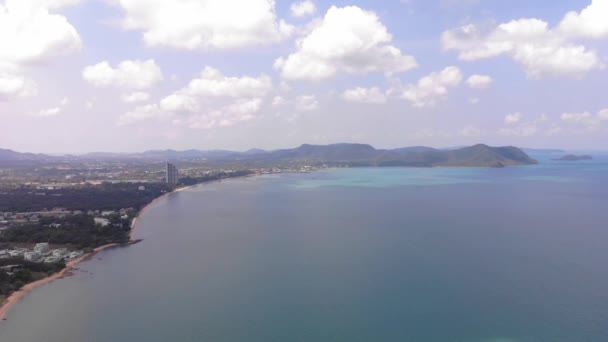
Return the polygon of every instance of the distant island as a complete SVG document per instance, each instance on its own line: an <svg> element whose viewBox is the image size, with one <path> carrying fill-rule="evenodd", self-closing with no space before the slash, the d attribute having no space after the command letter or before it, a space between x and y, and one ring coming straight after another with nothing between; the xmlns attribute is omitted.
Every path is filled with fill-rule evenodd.
<svg viewBox="0 0 608 342"><path fill-rule="evenodd" d="M20 153L8 150L0 150L0 162L16 162L60 160L107 160L158 161L163 160L204 161L210 165L235 166L249 168L302 165L320 166L365 167L499 167L537 164L535 160L518 147L492 147L482 144L454 149L442 149L420 146L391 149L377 149L367 144L342 143L327 145L315 145L305 144L293 149L265 150L254 149L243 152L219 150L206 151L194 150L181 151L169 150L159 150L140 153L93 153L77 156L52 156L27 153Z"/></svg>
<svg viewBox="0 0 608 342"><path fill-rule="evenodd" d="M573 161L588 160L592 160L593 158L592 156L588 155L576 155L570 154L559 158L552 159L552 160L559 161Z"/></svg>

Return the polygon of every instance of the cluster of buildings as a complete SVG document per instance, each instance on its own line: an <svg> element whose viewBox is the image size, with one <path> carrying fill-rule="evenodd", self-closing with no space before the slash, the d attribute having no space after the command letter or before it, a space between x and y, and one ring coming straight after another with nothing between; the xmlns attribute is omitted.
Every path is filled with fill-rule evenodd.
<svg viewBox="0 0 608 342"><path fill-rule="evenodd" d="M128 219L130 214L135 210L132 208L125 208L118 210L110 210L106 211L94 210L85 211L77 210L72 211L60 208L56 208L46 211L24 212L19 213L9 212L0 212L0 231L1 231L10 227L23 224L34 224L39 223L41 218L53 218L62 219L68 216L84 215L93 216L96 224L106 226L110 224L108 217L117 215L124 219ZM61 227L61 223L54 223L49 226L55 228Z"/></svg>
<svg viewBox="0 0 608 342"><path fill-rule="evenodd" d="M63 218L69 215L76 215L77 213L81 214L84 212L78 211L70 211L65 209L59 208L54 208L54 209L46 211L23 212L19 213L11 212L0 212L0 231L14 225L23 224L34 223L38 223L40 219L44 217Z"/></svg>
<svg viewBox="0 0 608 342"><path fill-rule="evenodd" d="M56 263L62 261L68 261L79 257L83 255L84 251L70 251L66 248L61 248L50 250L48 243L38 243L31 249L23 248L19 248L0 250L0 259L17 258L23 258L23 260L33 262Z"/></svg>

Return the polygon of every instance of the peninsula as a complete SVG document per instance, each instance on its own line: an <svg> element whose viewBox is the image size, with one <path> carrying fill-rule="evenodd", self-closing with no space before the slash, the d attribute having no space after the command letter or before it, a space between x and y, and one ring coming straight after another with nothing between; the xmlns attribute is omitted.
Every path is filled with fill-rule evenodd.
<svg viewBox="0 0 608 342"><path fill-rule="evenodd" d="M569 154L562 157L553 159L551 160L560 161L575 161L588 160L592 160L593 158L592 156L588 155L577 155Z"/></svg>

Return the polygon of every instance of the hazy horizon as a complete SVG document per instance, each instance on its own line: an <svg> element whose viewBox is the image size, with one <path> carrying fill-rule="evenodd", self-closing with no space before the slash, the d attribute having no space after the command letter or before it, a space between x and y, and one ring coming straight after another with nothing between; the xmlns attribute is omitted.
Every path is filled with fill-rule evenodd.
<svg viewBox="0 0 608 342"><path fill-rule="evenodd" d="M252 150L272 151L286 149L293 149L309 143L304 143L299 145L289 146L285 146L272 149L265 149L254 147L243 149L236 149L216 148L212 149L196 148L172 149L174 148L162 148L135 150L97 150L78 152L63 152L59 151L49 152L27 151L23 151L8 149L19 153L24 153L45 154L51 156L56 156L75 155L75 156L99 153L118 154L132 154L143 153L153 151L163 151L172 150L180 152L191 150L202 151L222 151L242 153ZM468 145L450 146L409 145L405 146L382 147L360 142L335 142L337 143L319 144L308 144L311 145L319 145L323 146L337 144L358 144L369 145L378 150L387 150L412 147L428 147L440 150L445 150L462 148L480 144L487 145L493 147L502 147L511 146L526 150L558 150L566 152L577 152L604 153L608 153L608 149L578 149L555 147L533 147L509 145L490 145L480 142ZM4 149L1 145L0 149Z"/></svg>

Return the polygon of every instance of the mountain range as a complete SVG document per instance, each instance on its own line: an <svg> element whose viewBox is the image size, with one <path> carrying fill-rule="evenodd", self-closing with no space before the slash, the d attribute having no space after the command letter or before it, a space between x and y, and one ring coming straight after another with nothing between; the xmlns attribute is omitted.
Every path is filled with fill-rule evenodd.
<svg viewBox="0 0 608 342"><path fill-rule="evenodd" d="M183 151L169 150L153 150L140 153L108 153L98 152L77 156L55 157L41 154L23 153L0 149L0 161L44 161L69 157L71 159L124 159L147 160L204 160L217 163L236 163L248 166L288 164L300 164L305 163L313 165L327 164L332 165L365 166L396 166L429 167L443 166L458 167L500 167L514 165L526 165L538 163L522 150L516 147L492 147L482 144L472 146L446 150L420 146L391 149L377 149L370 145L364 144L342 143L343 144L319 145L305 144L293 149L266 150L254 149L243 152L238 152L223 150L187 150Z"/></svg>

